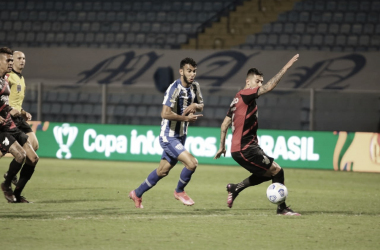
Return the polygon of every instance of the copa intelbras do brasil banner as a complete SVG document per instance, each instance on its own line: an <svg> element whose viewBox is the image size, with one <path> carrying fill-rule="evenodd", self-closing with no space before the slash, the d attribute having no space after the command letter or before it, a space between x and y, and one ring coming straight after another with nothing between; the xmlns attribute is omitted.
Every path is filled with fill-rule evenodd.
<svg viewBox="0 0 380 250"><path fill-rule="evenodd" d="M41 157L49 157L63 159L85 159L159 162L162 151L158 138L160 131L160 126L109 125L64 123L32 122L32 127L36 132L40 147L37 154ZM262 149L283 167L296 168L331 169L347 171L380 172L380 134L374 133L321 132L272 130L258 130L259 143ZM230 151L232 134L230 130L226 140L227 152L226 156L216 160L212 159L219 148L220 128L191 127L190 125L185 148L195 156L201 164L237 165L231 156Z"/></svg>

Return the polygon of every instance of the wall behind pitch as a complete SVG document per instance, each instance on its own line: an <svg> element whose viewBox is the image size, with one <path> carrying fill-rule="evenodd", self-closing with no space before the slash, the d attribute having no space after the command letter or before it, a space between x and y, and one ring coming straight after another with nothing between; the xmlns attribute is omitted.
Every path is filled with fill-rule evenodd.
<svg viewBox="0 0 380 250"><path fill-rule="evenodd" d="M193 57L198 62L197 81L204 87L213 87L212 92L214 93L226 87L236 88L244 86L246 73L249 68L255 67L264 72L265 80L268 80L280 70L296 52L290 51L215 50L166 50L144 49L102 49L80 48L18 48L26 54L28 63L22 74L27 78L27 84L41 82L55 86L59 85L68 87L105 84L112 86L142 86L155 89L154 75L163 67L169 67L173 69L175 79L179 77L178 69L180 61L186 57ZM298 60L282 79L278 87L290 89L307 88L324 89L375 90L380 91L378 81L380 74L378 67L379 52L357 52L353 53L322 51L302 51Z"/></svg>

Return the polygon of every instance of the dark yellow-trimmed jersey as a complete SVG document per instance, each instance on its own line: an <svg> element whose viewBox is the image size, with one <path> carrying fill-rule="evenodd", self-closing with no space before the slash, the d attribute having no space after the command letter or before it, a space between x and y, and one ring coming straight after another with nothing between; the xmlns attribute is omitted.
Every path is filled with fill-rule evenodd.
<svg viewBox="0 0 380 250"><path fill-rule="evenodd" d="M23 102L25 95L25 81L24 77L20 74L15 73L17 72L12 71L12 72L7 74L8 78L7 79L9 83L10 88L9 105L14 108L20 111L21 111Z"/></svg>

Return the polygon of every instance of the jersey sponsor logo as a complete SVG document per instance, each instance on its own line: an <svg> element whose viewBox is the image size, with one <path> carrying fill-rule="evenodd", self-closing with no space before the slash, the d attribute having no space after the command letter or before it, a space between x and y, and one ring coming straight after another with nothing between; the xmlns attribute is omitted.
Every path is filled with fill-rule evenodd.
<svg viewBox="0 0 380 250"><path fill-rule="evenodd" d="M66 123L65 123L61 125L63 126L55 126L53 129L54 136L60 148L56 153L56 157L60 159L64 158L66 159L70 159L72 155L70 151L70 147L74 142L78 133L78 128L74 126L70 126L70 124ZM66 138L67 137L66 143L65 141L64 143L64 138Z"/></svg>
<svg viewBox="0 0 380 250"><path fill-rule="evenodd" d="M184 148L182 144L178 144L174 147L178 150L183 150L183 148Z"/></svg>
<svg viewBox="0 0 380 250"><path fill-rule="evenodd" d="M9 145L9 141L7 137L5 137L4 141L2 143L3 145L8 146Z"/></svg>

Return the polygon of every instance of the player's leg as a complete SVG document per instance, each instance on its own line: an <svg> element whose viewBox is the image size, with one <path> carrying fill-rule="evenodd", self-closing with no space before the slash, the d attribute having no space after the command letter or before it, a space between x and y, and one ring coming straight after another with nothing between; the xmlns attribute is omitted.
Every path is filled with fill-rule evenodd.
<svg viewBox="0 0 380 250"><path fill-rule="evenodd" d="M129 198L133 200L136 208L143 208L142 201L142 195L156 185L159 180L168 175L171 169L175 166L178 161L174 159L164 151L162 155L160 163L158 168L152 171L139 187L133 190L129 193Z"/></svg>
<svg viewBox="0 0 380 250"><path fill-rule="evenodd" d="M168 175L173 166L165 159L161 159L160 163L158 168L152 171L140 186L134 190L132 190L129 194L130 199L132 199L135 203L135 207L138 208L143 208L142 203L142 198L141 198L143 194L155 186L159 180Z"/></svg>
<svg viewBox="0 0 380 250"><path fill-rule="evenodd" d="M190 181L192 176L196 169L198 165L198 162L196 158L187 151L185 150L179 155L178 159L184 164L184 168L182 169L178 183L176 188L174 192L174 196L176 199L181 201L184 205L191 206L195 203L188 195L184 190L187 185Z"/></svg>
<svg viewBox="0 0 380 250"><path fill-rule="evenodd" d="M271 177L261 176L253 174L252 175L245 179L239 183L235 184L231 183L227 184L227 190L228 194L227 201L227 206L232 209L233 203L234 201L239 194L245 189L249 187L258 185L264 182L268 181L272 179Z"/></svg>
<svg viewBox="0 0 380 250"><path fill-rule="evenodd" d="M9 166L8 173L3 183L1 183L1 188L4 194L5 198L9 202L16 202L16 199L14 195L11 187L11 183L14 176L16 176L18 172L19 172L26 157L26 153L25 151L19 143L15 140L13 136L5 136L6 140L8 140L8 144L9 144L7 149L9 153L10 153L15 157L12 161ZM5 142L1 139L2 143L4 143Z"/></svg>
<svg viewBox="0 0 380 250"><path fill-rule="evenodd" d="M34 132L29 132L25 134L28 136L28 139L33 148L35 152L37 151L39 147L39 143L37 138Z"/></svg>
<svg viewBox="0 0 380 250"><path fill-rule="evenodd" d="M35 170L36 164L37 164L39 159L38 155L34 151L33 147L29 141L27 141L23 146L24 151L25 149L26 155L26 160L24 165L20 173L20 176L19 180L16 185L14 192L14 196L16 197L17 201L17 202L24 203L29 203L29 201L27 201L25 197L21 196L21 194L27 183L31 178Z"/></svg>
<svg viewBox="0 0 380 250"><path fill-rule="evenodd" d="M234 201L240 193L244 190L249 187L258 185L273 178L269 175L270 176L265 176L265 174L271 166L273 159L265 154L259 147L254 149L249 149L245 151L237 152L233 152L232 155L233 159L241 166L251 173L249 177L236 184L231 183L227 184L226 188L228 193L227 202L227 207L232 208Z"/></svg>
<svg viewBox="0 0 380 250"><path fill-rule="evenodd" d="M285 185L285 182L284 171L277 163L273 161L272 165L268 171L266 172L265 176L271 176L272 182L273 183L280 183L284 185ZM277 214L284 215L292 215L299 216L300 214L295 212L286 205L286 202L282 202L284 203L279 204L277 208Z"/></svg>

